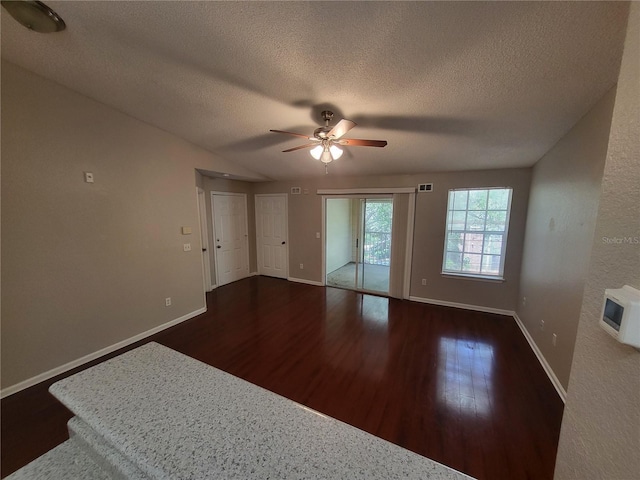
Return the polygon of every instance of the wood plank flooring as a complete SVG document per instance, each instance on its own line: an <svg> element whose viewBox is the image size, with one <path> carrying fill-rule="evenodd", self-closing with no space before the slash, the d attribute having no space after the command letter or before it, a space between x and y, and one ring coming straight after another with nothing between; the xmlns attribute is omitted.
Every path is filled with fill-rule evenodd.
<svg viewBox="0 0 640 480"><path fill-rule="evenodd" d="M208 295L208 312L147 339L158 342L326 414L480 479L552 479L563 408L563 404L512 318L361 294L341 289L309 286L265 277L253 277L219 288ZM7 475L66 439L66 422L71 414L46 392L49 384L60 377L2 399L2 477Z"/></svg>

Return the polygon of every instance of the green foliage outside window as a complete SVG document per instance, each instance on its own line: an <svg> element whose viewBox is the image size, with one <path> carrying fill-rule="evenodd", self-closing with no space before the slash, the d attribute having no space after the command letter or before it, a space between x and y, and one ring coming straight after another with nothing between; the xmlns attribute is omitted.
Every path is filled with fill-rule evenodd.
<svg viewBox="0 0 640 480"><path fill-rule="evenodd" d="M365 232L363 246L364 263L369 264L390 266L390 260L392 218L393 206L391 200L367 200L365 204L364 220Z"/></svg>

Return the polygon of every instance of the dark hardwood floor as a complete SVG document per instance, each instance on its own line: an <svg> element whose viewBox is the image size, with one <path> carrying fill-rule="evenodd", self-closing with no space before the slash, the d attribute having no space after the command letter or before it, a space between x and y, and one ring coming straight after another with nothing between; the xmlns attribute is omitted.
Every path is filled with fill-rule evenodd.
<svg viewBox="0 0 640 480"><path fill-rule="evenodd" d="M346 290L310 286L264 277L253 277L219 288L208 295L208 312L128 348L153 340L326 414L480 479L552 479L563 408L562 402L512 318L361 294ZM66 439L66 422L72 415L46 392L49 385L59 377L2 399L2 477L7 475Z"/></svg>

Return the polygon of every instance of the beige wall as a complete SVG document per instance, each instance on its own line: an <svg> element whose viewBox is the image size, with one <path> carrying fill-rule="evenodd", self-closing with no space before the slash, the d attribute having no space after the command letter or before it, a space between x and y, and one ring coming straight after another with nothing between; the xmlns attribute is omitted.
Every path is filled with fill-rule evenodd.
<svg viewBox="0 0 640 480"><path fill-rule="evenodd" d="M627 34L616 96L595 230L595 234L581 312L556 465L555 479L640 479L640 351L618 343L601 329L597 323L601 312L604 290L628 284L640 290L640 170L640 4L634 2L631 7ZM616 243L615 238L632 238L630 243Z"/></svg>
<svg viewBox="0 0 640 480"><path fill-rule="evenodd" d="M531 169L509 169L504 170L440 173L421 177L420 183L434 182L434 191L429 193L417 193L416 198L415 226L411 280L411 296L514 311L517 301L525 224L530 181ZM504 270L504 282L496 282L462 278L446 277L441 274L445 232L445 227L448 193L449 189L474 187L512 187L513 191ZM421 284L421 279L426 279L426 287Z"/></svg>
<svg viewBox="0 0 640 480"><path fill-rule="evenodd" d="M316 233L322 229L320 188L413 187L422 182L435 182L436 191L417 200L413 295L507 309L516 301L512 283L514 265L519 265L529 173L527 169L478 172L345 178L334 176L288 182L252 183L202 176L196 171L226 171L249 179L252 174L178 138L6 62L2 62L2 265L2 389L11 386L204 308L199 235L181 236L180 226L190 226L198 232L196 184L206 190L208 217L211 221L210 191L246 192L248 208L250 271L256 272L254 193L289 193L291 186L300 186L307 194L289 195L290 277L321 282L322 244ZM505 185L515 186L513 214L509 240L506 283L502 284L444 279L440 275L447 187ZM402 215L394 219L394 228L406 229L406 201L397 203ZM95 184L83 183L83 171L93 171ZM425 288L414 282L428 274L431 282ZM394 256L407 239L400 237L394 248ZM192 243L192 252L183 252L182 243ZM173 306L164 307L164 297L172 297ZM402 267L391 274L401 280ZM399 295L402 287L396 283L394 294Z"/></svg>
<svg viewBox="0 0 640 480"><path fill-rule="evenodd" d="M352 207L351 209L352 200L344 198L334 199L327 203L326 211L327 219L330 219L326 226L326 236L327 240L326 257L327 273L331 272L339 268L352 261Z"/></svg>
<svg viewBox="0 0 640 480"><path fill-rule="evenodd" d="M290 276L317 282L322 281L322 240L316 238L316 232L322 232L322 196L315 194L318 189L368 188L385 187L416 187L418 183L434 182L434 192L416 194L416 205L413 258L410 295L417 297L468 304L498 309L514 310L517 300L523 240L531 169L507 169L497 170L392 176L335 177L330 174L326 177L285 182L255 183L254 193L289 192L292 186L300 186L307 194L289 196L289 212ZM444 240L447 195L450 188L476 187L488 187L492 186L510 186L514 188L511 217L505 266L505 281L500 283L465 279L446 278L441 275L442 255ZM403 200L397 218L406 232L406 201ZM403 273L402 269L391 274L400 281ZM393 253L397 254L396 247L406 242L406 238L399 238ZM421 286L421 278L427 278L427 286ZM304 263L304 270L299 269L299 263Z"/></svg>
<svg viewBox="0 0 640 480"><path fill-rule="evenodd" d="M198 233L198 217L194 169L225 170L245 176L249 174L182 140L8 63L2 64L2 389L16 384L203 308L204 302L199 235L182 236L180 226L190 226ZM84 183L83 171L94 172L95 184ZM193 251L184 253L182 245L190 241ZM165 307L165 297L172 297L172 307Z"/></svg>
<svg viewBox="0 0 640 480"><path fill-rule="evenodd" d="M195 178L195 183L196 187L198 187L204 189L204 178L205 178L201 173L196 170L195 172L194 170Z"/></svg>
<svg viewBox="0 0 640 480"><path fill-rule="evenodd" d="M517 312L519 317L564 388L567 388L584 287L593 238L600 188L607 149L611 119L616 89L612 89L544 157L537 162L533 171ZM554 332L557 336L557 346L551 345ZM540 320L545 322L543 331L540 327Z"/></svg>

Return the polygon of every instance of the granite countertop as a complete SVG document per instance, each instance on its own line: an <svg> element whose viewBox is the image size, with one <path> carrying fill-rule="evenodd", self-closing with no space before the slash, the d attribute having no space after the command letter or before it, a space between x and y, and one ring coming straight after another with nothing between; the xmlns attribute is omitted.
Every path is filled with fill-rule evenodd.
<svg viewBox="0 0 640 480"><path fill-rule="evenodd" d="M129 458L150 478L193 479L223 478L228 479L386 479L470 479L468 476L339 421L323 415L278 395L158 344L150 343L56 383L50 387L51 393L108 442Z"/></svg>
<svg viewBox="0 0 640 480"><path fill-rule="evenodd" d="M51 480L60 479L69 480L73 479L92 480L111 480L110 475L98 466L80 447L68 439L67 441L59 445L19 470L6 477L5 480L27 480L42 479Z"/></svg>

